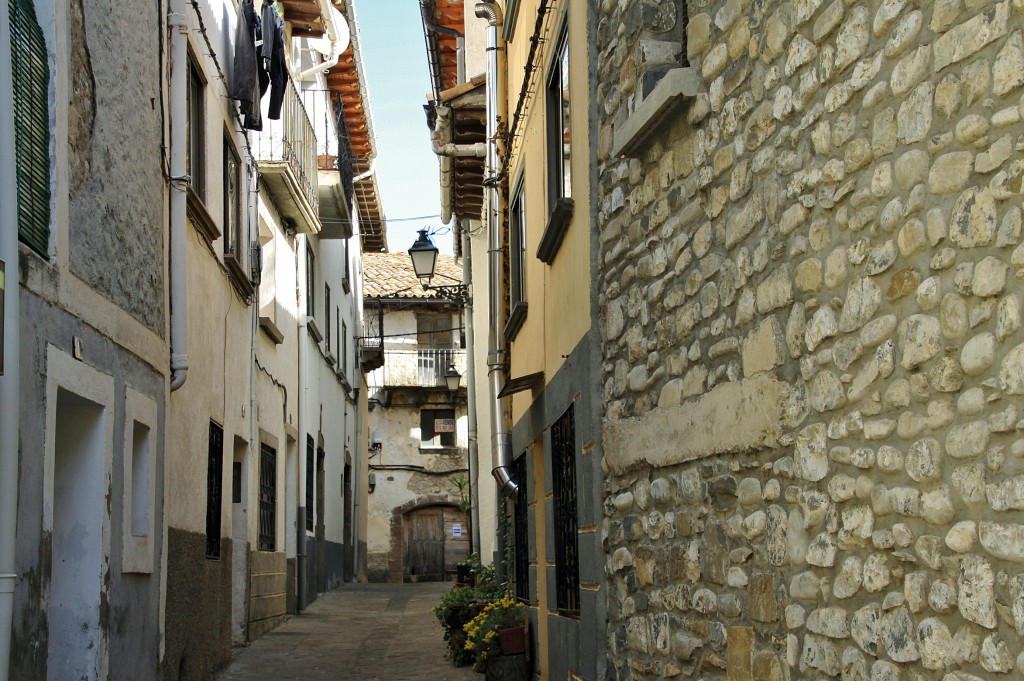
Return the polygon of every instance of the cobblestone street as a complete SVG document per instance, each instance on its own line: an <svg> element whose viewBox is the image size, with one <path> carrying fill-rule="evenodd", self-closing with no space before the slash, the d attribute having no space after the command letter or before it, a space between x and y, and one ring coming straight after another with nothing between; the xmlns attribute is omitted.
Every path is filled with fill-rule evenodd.
<svg viewBox="0 0 1024 681"><path fill-rule="evenodd" d="M446 657L440 626L430 611L451 583L424 583L420 584L350 584L320 596L306 611L244 648L237 649L233 663L218 677L219 681L459 681L483 678L468 668L455 668Z"/></svg>

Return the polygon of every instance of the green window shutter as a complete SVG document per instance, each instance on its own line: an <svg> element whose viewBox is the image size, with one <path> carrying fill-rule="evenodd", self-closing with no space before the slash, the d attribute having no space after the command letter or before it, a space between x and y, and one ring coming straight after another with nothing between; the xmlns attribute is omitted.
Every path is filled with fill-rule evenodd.
<svg viewBox="0 0 1024 681"><path fill-rule="evenodd" d="M31 0L9 0L11 31L15 124L19 239L44 258L48 258L50 212L49 141L50 136L48 103L49 77L47 49Z"/></svg>

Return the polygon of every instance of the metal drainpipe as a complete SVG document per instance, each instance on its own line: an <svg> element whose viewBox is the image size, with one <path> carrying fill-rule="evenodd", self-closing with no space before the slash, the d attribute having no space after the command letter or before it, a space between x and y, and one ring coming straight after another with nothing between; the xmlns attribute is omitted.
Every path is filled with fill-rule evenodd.
<svg viewBox="0 0 1024 681"><path fill-rule="evenodd" d="M473 550L479 554L482 548L480 543L478 486L479 472L476 397L475 340L472 296L467 296L464 308L466 336L467 415L468 425L468 462L470 485L470 509L471 539ZM468 230L457 221L456 231L462 231L463 281L469 287L472 283L471 239Z"/></svg>
<svg viewBox="0 0 1024 681"><path fill-rule="evenodd" d="M3 374L0 378L0 681L8 681L14 593L17 580L15 559L18 489L20 386L20 356L18 246L17 230L15 140L12 97L3 95L13 92L12 59L9 50L0 50L0 111L0 147L5 153L0 154L0 220L6 227L0 231L0 259L5 263L6 277L4 288L4 337ZM0 45L10 46L9 3L0 3Z"/></svg>
<svg viewBox="0 0 1024 681"><path fill-rule="evenodd" d="M319 0L319 6L321 14L325 22L325 29L331 45L331 56L324 61L300 73L295 79L298 83L314 75L328 70L336 66L341 56L348 47L350 41L348 29L344 31L345 37L339 35L339 27L335 24L336 16L329 0Z"/></svg>
<svg viewBox="0 0 1024 681"><path fill-rule="evenodd" d="M298 312L299 323L298 328L298 430L295 505L299 508L303 502L304 479L301 474L305 465L305 456L308 404L306 370L308 351L306 301L309 291L305 291L304 295L297 296L297 300L301 303L302 307ZM297 610L305 609L305 551L306 537L305 522L296 515L296 548ZM306 237L296 235L295 242L296 272L300 274L296 289L300 290L309 277L305 270L308 263L306 256Z"/></svg>
<svg viewBox="0 0 1024 681"><path fill-rule="evenodd" d="M186 195L189 179L186 175L186 133L187 71L188 67L187 44L188 25L183 0L172 0L171 9L167 19L171 42L170 97L170 173L169 224L170 268L170 391L177 391L186 381L189 363L187 353L186 233Z"/></svg>
<svg viewBox="0 0 1024 681"><path fill-rule="evenodd" d="M507 353L503 332L507 314L507 302L501 287L504 262L502 243L499 188L495 183L487 186L487 219L489 234L489 290L491 310L489 332L489 353L488 360L491 394L491 418L494 460L493 474L499 484L499 490L505 497L515 493L519 488L511 476L510 466L512 461L510 435L505 416L505 399L497 397L507 381ZM487 108L487 138L486 175L495 181L500 171L498 155L499 120L505 120L505 67L503 55L505 47L501 34L502 13L494 0L487 0L475 6L475 16L487 19L486 48L488 55L486 70Z"/></svg>

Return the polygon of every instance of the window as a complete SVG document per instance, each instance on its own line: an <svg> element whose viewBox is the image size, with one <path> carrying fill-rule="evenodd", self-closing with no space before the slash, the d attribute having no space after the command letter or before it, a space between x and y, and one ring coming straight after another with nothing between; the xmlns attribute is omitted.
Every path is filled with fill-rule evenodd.
<svg viewBox="0 0 1024 681"><path fill-rule="evenodd" d="M576 458L574 424L574 406L571 405L551 428L551 458L553 485L553 502L555 537L556 585L557 607L564 614L578 616L580 600L576 479Z"/></svg>
<svg viewBox="0 0 1024 681"><path fill-rule="evenodd" d="M421 448L456 447L456 429L455 412L451 409L426 409L421 412Z"/></svg>
<svg viewBox="0 0 1024 681"><path fill-rule="evenodd" d="M212 559L220 559L221 551L222 475L224 436L223 428L211 420L209 428L207 493L206 534L206 557Z"/></svg>
<svg viewBox="0 0 1024 681"><path fill-rule="evenodd" d="M18 234L20 240L42 257L48 258L50 211L50 138L48 102L49 84L48 54L45 41L35 15L32 0L10 0L10 17L17 194Z"/></svg>
<svg viewBox="0 0 1024 681"><path fill-rule="evenodd" d="M154 504L157 413L157 404L152 398L128 386L125 392L125 425L123 449L123 480L122 573L152 573L153 557L152 539L155 531L155 511Z"/></svg>
<svg viewBox="0 0 1024 681"><path fill-rule="evenodd" d="M241 164L238 156L229 140L224 139L224 175L223 179L224 203L223 229L224 239L224 254L234 256L240 263L242 258L241 245L241 205L243 192L241 190Z"/></svg>
<svg viewBox="0 0 1024 681"><path fill-rule="evenodd" d="M347 293L351 292L350 275L349 250L349 239L345 239L343 242L343 260L344 258L343 271L342 286L345 292Z"/></svg>
<svg viewBox="0 0 1024 681"><path fill-rule="evenodd" d="M342 322L340 334L340 342L341 344L339 358L339 365L343 374L347 374L348 368L348 331L346 323Z"/></svg>
<svg viewBox="0 0 1024 681"><path fill-rule="evenodd" d="M330 286L325 283L325 307L324 307L325 343L326 352L330 355L332 347L331 329L332 331L331 320L331 293Z"/></svg>
<svg viewBox="0 0 1024 681"><path fill-rule="evenodd" d="M305 495L305 526L307 531L312 532L314 529L314 474L315 454L316 448L314 440L311 435L307 435L306 452Z"/></svg>
<svg viewBox="0 0 1024 681"><path fill-rule="evenodd" d="M315 317L315 256L311 248L307 243L306 258L306 293L307 291L306 312L307 316L311 318Z"/></svg>
<svg viewBox="0 0 1024 681"><path fill-rule="evenodd" d="M556 56L548 82L547 91L548 173L549 189L549 210L554 210L557 199L571 198L571 162L570 86L568 30L566 26L562 31L556 44Z"/></svg>
<svg viewBox="0 0 1024 681"><path fill-rule="evenodd" d="M526 221L523 183L521 180L512 200L510 207L510 244L511 262L510 283L511 307L514 308L518 304L526 301L525 281L526 247L525 243L526 239L525 231Z"/></svg>
<svg viewBox="0 0 1024 681"><path fill-rule="evenodd" d="M571 160L571 119L568 26L562 28L556 43L555 59L552 64L546 91L547 160L548 182L548 219L537 248L537 257L548 265L552 264L571 221L573 210Z"/></svg>
<svg viewBox="0 0 1024 681"><path fill-rule="evenodd" d="M529 600L529 539L528 524L529 520L528 503L527 457L525 453L512 464L512 473L513 479L518 485L515 500L513 520L514 540L514 569L515 591L516 597L523 600Z"/></svg>
<svg viewBox="0 0 1024 681"><path fill-rule="evenodd" d="M526 298L526 218L524 188L524 182L521 178L514 191L509 205L510 261L510 287L509 316L504 332L507 339L514 339L525 320L528 308Z"/></svg>
<svg viewBox="0 0 1024 681"><path fill-rule="evenodd" d="M417 359L418 385L426 387L444 386L444 374L455 359L453 347L452 324L452 315L423 314L417 316L417 342L418 346Z"/></svg>
<svg viewBox="0 0 1024 681"><path fill-rule="evenodd" d="M264 551L274 551L276 543L276 450L268 445L261 443L259 483L259 512L258 549Z"/></svg>
<svg viewBox="0 0 1024 681"><path fill-rule="evenodd" d="M206 183L205 179L205 103L204 99L206 82L190 55L189 62L187 93L187 112L186 133L187 137L186 160L186 174L190 176L192 190L201 199L205 200Z"/></svg>

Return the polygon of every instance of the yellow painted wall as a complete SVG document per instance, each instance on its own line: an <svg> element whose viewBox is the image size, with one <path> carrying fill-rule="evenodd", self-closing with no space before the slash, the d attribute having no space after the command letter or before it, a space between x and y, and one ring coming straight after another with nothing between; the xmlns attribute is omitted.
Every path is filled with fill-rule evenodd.
<svg viewBox="0 0 1024 681"><path fill-rule="evenodd" d="M533 73L532 95L528 98L515 142L511 145L510 192L523 180L527 220L526 241L526 297L529 307L527 318L511 347L511 377L541 371L549 381L591 326L590 303L590 212L588 103L587 3L563 1L550 4L544 27L544 41L538 51L538 69ZM570 86L572 150L571 164L574 211L571 223L553 263L549 266L535 257L548 218L545 92L559 30L566 21L568 26L571 77ZM508 66L508 109L510 122L519 98L539 1L535 0L521 3L512 40L507 44ZM513 423L520 418L533 400L531 392L517 394L513 401Z"/></svg>

